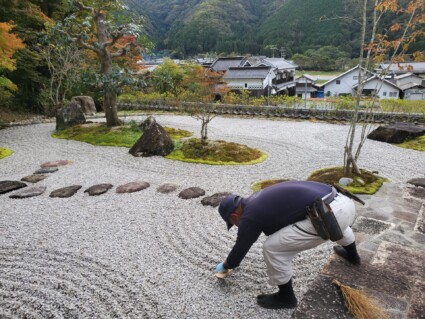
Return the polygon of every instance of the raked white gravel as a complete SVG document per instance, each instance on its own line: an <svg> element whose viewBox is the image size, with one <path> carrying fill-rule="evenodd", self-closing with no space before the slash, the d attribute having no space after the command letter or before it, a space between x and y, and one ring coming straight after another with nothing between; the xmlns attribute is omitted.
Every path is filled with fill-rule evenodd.
<svg viewBox="0 0 425 319"><path fill-rule="evenodd" d="M251 194L251 184L257 181L276 178L306 179L311 172L321 168L341 165L348 125L260 119L246 119L217 117L209 124L209 139L233 141L264 150L268 155L267 161L256 165L213 166L172 161L161 157L137 158L130 155L127 148L113 147L96 147L85 143L51 138L55 123L13 127L0 131L0 146L12 149L15 153L0 161L0 180L19 180L37 170L42 163L64 159L73 161L35 185L47 186L47 191L43 195L26 199L11 199L7 193L0 196L0 317L55 318L289 318L293 310L265 310L256 305L256 294L275 291L268 285L261 247L264 236L256 243L238 269L223 281L214 277L214 267L226 257L236 237L235 228L228 232L216 209L201 204L201 198L189 200L178 199L178 192L188 187L197 186L205 189L207 196L225 191L247 196ZM397 183L404 183L410 178L422 176L425 171L425 154L384 143L367 140L359 162L360 167L375 171ZM298 255L294 263L295 274L294 285L296 294L300 300L330 255L332 243ZM185 129L199 136L200 122L186 116L157 115L156 119L161 125ZM133 194L117 194L114 187L133 181L148 181L151 186L147 189ZM76 184L84 187L70 199L49 198L52 190ZM101 196L89 196L82 190L99 183L112 183L114 188ZM156 188L165 183L173 183L179 186L177 191L169 194L157 193ZM146 117L126 118L141 121Z"/></svg>

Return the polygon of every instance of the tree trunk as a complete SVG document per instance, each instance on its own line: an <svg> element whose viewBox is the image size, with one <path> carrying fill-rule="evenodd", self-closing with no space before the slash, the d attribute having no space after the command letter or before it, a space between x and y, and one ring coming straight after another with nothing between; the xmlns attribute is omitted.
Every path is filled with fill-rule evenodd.
<svg viewBox="0 0 425 319"><path fill-rule="evenodd" d="M103 103L105 114L106 119L106 123L108 127L117 126L121 125L121 122L118 117L117 112L117 108L116 104L117 98L117 94L113 92L108 92L104 94L104 103Z"/></svg>

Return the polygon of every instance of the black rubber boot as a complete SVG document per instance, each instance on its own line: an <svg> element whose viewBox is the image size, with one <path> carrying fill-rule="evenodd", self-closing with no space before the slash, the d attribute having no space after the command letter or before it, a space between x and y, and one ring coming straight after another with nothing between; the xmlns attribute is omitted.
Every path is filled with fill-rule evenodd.
<svg viewBox="0 0 425 319"><path fill-rule="evenodd" d="M261 307L271 309L293 308L297 306L297 300L294 294L292 286L292 278L289 282L283 285L279 285L279 292L272 294L261 295L257 296L257 302Z"/></svg>
<svg viewBox="0 0 425 319"><path fill-rule="evenodd" d="M357 251L355 242L353 242L353 243L347 246L334 246L333 248L336 254L350 262L351 264L356 265L360 265L361 261L360 257Z"/></svg>

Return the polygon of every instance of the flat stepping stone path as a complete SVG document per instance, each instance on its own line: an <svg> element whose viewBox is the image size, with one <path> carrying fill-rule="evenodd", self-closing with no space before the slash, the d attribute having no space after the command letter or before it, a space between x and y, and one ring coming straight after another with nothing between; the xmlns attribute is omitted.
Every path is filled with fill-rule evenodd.
<svg viewBox="0 0 425 319"><path fill-rule="evenodd" d="M84 192L89 194L91 196L95 196L103 194L113 187L113 185L111 184L96 184L98 185L94 185L85 190Z"/></svg>
<svg viewBox="0 0 425 319"><path fill-rule="evenodd" d="M53 173L59 170L58 169L57 167L45 167L47 168L43 168L39 169L32 174L48 174Z"/></svg>
<svg viewBox="0 0 425 319"><path fill-rule="evenodd" d="M61 160L57 161L52 161L41 164L40 167L43 168L53 167L64 166L72 163L72 161L68 160Z"/></svg>
<svg viewBox="0 0 425 319"><path fill-rule="evenodd" d="M0 194L2 194L10 192L27 186L28 185L24 183L19 181L0 181Z"/></svg>
<svg viewBox="0 0 425 319"><path fill-rule="evenodd" d="M215 207L219 206L220 202L227 196L231 194L232 193L226 192L219 192L221 193L216 193L210 196L206 197L201 200L202 205L206 206L208 205L214 207Z"/></svg>
<svg viewBox="0 0 425 319"><path fill-rule="evenodd" d="M157 188L157 192L165 194L167 194L175 191L178 187L177 185L170 183L165 183Z"/></svg>
<svg viewBox="0 0 425 319"><path fill-rule="evenodd" d="M34 174L22 178L21 181L29 182L32 183L36 183L43 180L48 176L44 174Z"/></svg>
<svg viewBox="0 0 425 319"><path fill-rule="evenodd" d="M9 196L11 198L20 199L25 198L38 196L44 193L45 192L47 187L45 186L38 186L34 187L29 187L15 193Z"/></svg>
<svg viewBox="0 0 425 319"><path fill-rule="evenodd" d="M202 189L198 187L191 187L181 191L178 196L179 197L183 199L188 199L197 198L201 196L205 195L205 191Z"/></svg>
<svg viewBox="0 0 425 319"><path fill-rule="evenodd" d="M51 192L49 196L53 198L67 198L72 196L83 186L79 185L71 185L73 186L69 186L58 189Z"/></svg>
<svg viewBox="0 0 425 319"><path fill-rule="evenodd" d="M140 191L149 187L150 187L150 184L147 182L131 182L126 184L118 186L116 190L116 193L131 193L135 192Z"/></svg>

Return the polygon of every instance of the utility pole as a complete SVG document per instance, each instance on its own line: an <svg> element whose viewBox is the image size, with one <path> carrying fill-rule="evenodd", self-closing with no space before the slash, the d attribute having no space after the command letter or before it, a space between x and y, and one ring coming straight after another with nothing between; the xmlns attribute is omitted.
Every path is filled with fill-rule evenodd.
<svg viewBox="0 0 425 319"><path fill-rule="evenodd" d="M307 79L304 75L305 86L304 99L304 108L307 109Z"/></svg>
<svg viewBox="0 0 425 319"><path fill-rule="evenodd" d="M285 51L284 47L281 47L279 51L280 51L281 55L281 58L285 58Z"/></svg>

